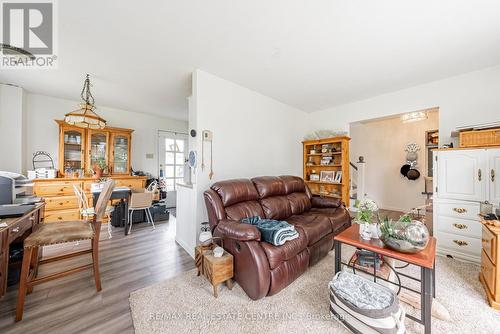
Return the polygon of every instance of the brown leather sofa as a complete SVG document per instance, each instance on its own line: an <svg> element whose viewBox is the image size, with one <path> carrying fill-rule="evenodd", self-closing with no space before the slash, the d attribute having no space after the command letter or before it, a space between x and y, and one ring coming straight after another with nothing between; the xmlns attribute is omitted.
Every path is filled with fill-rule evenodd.
<svg viewBox="0 0 500 334"><path fill-rule="evenodd" d="M345 207L338 199L313 197L309 189L302 179L294 176L283 176L277 177L265 176L251 179L238 179L216 182L204 194L209 220L214 236L221 236L224 240L224 248L234 256L235 279L249 297L255 300L278 293L326 255L333 248L333 237L351 225L351 218ZM243 217L259 216L271 219L283 220L294 225L299 234L299 238L287 242L280 247L261 241L260 232L255 226L239 222Z"/></svg>

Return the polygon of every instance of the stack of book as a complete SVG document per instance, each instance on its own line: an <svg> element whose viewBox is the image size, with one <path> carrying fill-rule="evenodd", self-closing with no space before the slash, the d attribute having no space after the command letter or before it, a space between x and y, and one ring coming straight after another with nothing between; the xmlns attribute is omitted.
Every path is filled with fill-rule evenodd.
<svg viewBox="0 0 500 334"><path fill-rule="evenodd" d="M384 264L384 260L382 255L371 252L366 250L362 250L358 249L353 255L350 260L348 264L358 270L371 274L373 274L374 266L377 272L377 276L386 278L389 277L390 272L390 268Z"/></svg>

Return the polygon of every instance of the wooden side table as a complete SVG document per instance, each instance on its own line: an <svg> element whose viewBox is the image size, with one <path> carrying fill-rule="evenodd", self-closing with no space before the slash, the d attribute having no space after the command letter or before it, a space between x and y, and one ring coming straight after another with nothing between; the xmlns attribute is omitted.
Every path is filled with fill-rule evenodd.
<svg viewBox="0 0 500 334"><path fill-rule="evenodd" d="M224 254L218 258L213 256L213 252L210 250L203 252L203 259L202 268L201 272L205 275L208 280L213 286L214 295L217 299L218 295L218 288L219 284L225 282L230 291L233 287L232 278L234 274L233 267L233 256L225 250Z"/></svg>

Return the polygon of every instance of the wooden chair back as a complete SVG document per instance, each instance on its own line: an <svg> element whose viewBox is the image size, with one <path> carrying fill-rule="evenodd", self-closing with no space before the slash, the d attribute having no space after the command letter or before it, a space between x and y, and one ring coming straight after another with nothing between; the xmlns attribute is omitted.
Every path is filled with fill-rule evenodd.
<svg viewBox="0 0 500 334"><path fill-rule="evenodd" d="M95 207L95 212L94 221L101 222L105 214L107 205L109 201L115 186L115 181L112 179L108 179L105 183L103 188L98 198L98 199L97 203Z"/></svg>
<svg viewBox="0 0 500 334"><path fill-rule="evenodd" d="M82 195L80 187L75 184L73 186L74 192L77 198L78 204L80 210L84 209L83 203L84 199L83 200Z"/></svg>

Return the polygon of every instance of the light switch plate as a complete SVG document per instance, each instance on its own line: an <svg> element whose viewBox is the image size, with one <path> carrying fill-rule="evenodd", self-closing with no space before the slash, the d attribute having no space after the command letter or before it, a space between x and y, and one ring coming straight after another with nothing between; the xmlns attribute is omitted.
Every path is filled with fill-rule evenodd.
<svg viewBox="0 0 500 334"><path fill-rule="evenodd" d="M154 153L146 153L146 159L154 159Z"/></svg>
<svg viewBox="0 0 500 334"><path fill-rule="evenodd" d="M203 141L211 142L213 138L213 133L209 130L203 130L202 135Z"/></svg>

